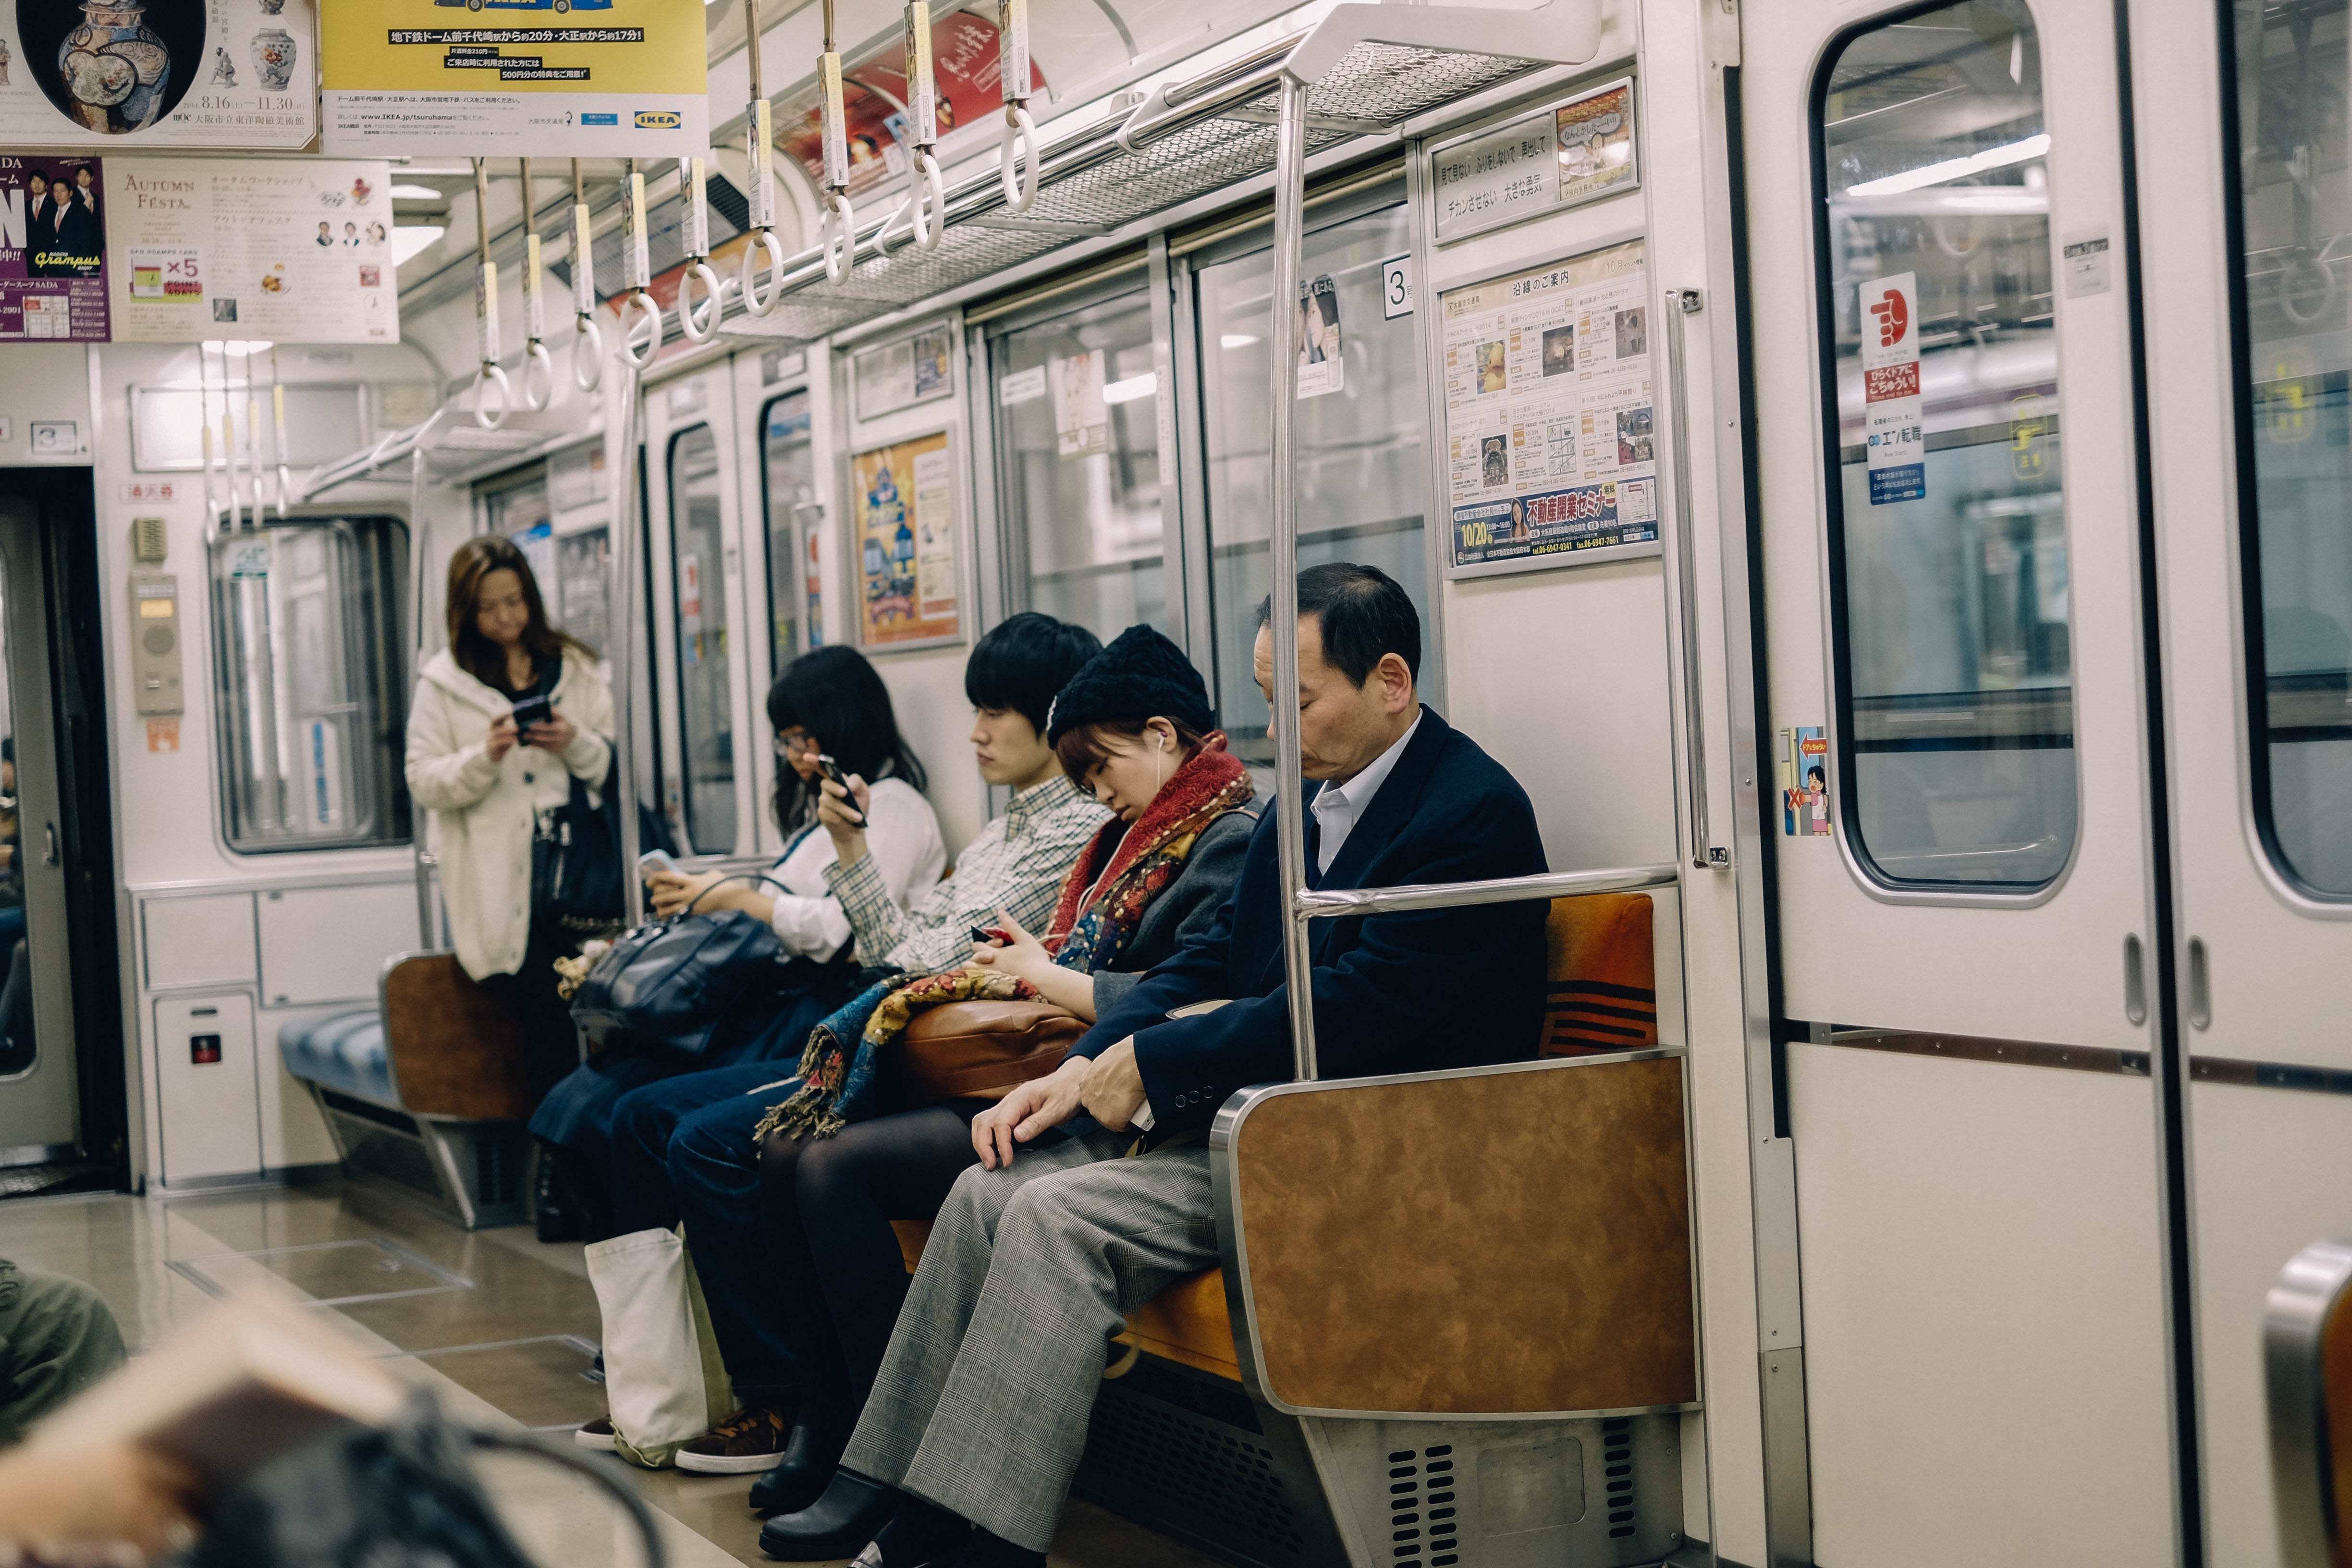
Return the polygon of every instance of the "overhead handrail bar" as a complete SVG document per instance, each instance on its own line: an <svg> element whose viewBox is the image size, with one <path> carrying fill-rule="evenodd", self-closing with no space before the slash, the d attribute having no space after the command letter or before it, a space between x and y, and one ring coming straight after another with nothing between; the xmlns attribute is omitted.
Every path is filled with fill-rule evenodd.
<svg viewBox="0 0 2352 1568"><path fill-rule="evenodd" d="M583 392L593 393L601 384L604 353L601 328L594 318L598 306L594 285L591 215L585 195L583 172L580 159L571 160L573 194L570 268L575 313L575 328L572 361L573 383Z"/></svg>
<svg viewBox="0 0 2352 1568"><path fill-rule="evenodd" d="M522 216L524 224L523 293L527 346L520 374L523 410L534 414L544 411L556 389L553 362L542 341L545 331L541 242L536 228L530 158L520 159ZM538 372L538 392L532 393L534 369Z"/></svg>
<svg viewBox="0 0 2352 1568"><path fill-rule="evenodd" d="M748 223L753 237L742 254L738 289L746 312L755 318L767 316L781 300L788 258L772 230L775 203L772 107L763 90L759 0L744 0L751 95L745 121L749 188L747 192ZM757 288L757 268L763 253L768 260L770 284L764 296Z"/></svg>
<svg viewBox="0 0 2352 1568"><path fill-rule="evenodd" d="M1668 863L1577 872L1549 873L1491 880L1346 889L1303 889L1294 897L1294 910L1299 920L1432 910L1638 890L1678 884L1680 867Z"/></svg>
<svg viewBox="0 0 2352 1568"><path fill-rule="evenodd" d="M304 504L333 489L371 477L390 463L417 451L438 427L448 410L437 408L421 424L388 434L366 451L314 470L295 497L296 504Z"/></svg>
<svg viewBox="0 0 2352 1568"><path fill-rule="evenodd" d="M487 214L488 184L486 161L477 157L473 162L478 232L478 271L477 303L479 363L473 384L475 422L483 429L499 429L512 405L512 391L505 372L499 364L499 339L497 264L491 259ZM499 405L495 415L488 408L487 386L494 384L499 392Z"/></svg>

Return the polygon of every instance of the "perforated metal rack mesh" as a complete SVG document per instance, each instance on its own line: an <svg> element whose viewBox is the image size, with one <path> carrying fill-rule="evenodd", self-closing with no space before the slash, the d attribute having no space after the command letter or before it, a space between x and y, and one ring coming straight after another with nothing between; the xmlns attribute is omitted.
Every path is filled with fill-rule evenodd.
<svg viewBox="0 0 2352 1568"><path fill-rule="evenodd" d="M858 261L838 285L822 278L793 290L767 318L732 320L725 330L739 335L813 339L939 296L1067 246L1073 237L1033 224L1088 224L1113 229L1265 173L1274 167L1277 132L1270 122L1223 118L1202 121L1128 153L1108 133L1050 154L1034 205L1024 216L992 210L986 226L952 222L938 247L927 253L906 244ZM1309 90L1307 113L1394 124L1539 68L1538 61L1364 43L1356 47ZM1306 150L1310 157L1350 138L1352 132L1309 127ZM1277 97L1271 88L1245 108L1271 111ZM959 187L955 196L996 181L993 173Z"/></svg>

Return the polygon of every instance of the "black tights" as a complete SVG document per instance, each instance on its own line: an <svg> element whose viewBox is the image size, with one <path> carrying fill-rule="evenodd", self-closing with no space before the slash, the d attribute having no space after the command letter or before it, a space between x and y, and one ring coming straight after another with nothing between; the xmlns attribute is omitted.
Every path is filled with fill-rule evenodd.
<svg viewBox="0 0 2352 1568"><path fill-rule="evenodd" d="M934 1218L959 1174L976 1161L969 1124L991 1102L966 1100L852 1124L832 1138L795 1140L772 1134L760 1155L762 1200L777 1267L785 1285L776 1304L802 1371L801 1417L835 1444L845 1441L873 1384L910 1281L890 1221Z"/></svg>

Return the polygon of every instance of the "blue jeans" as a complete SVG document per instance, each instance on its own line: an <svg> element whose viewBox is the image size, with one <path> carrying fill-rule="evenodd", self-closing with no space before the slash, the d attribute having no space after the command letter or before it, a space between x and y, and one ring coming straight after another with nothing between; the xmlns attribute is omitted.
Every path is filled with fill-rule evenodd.
<svg viewBox="0 0 2352 1568"><path fill-rule="evenodd" d="M618 1100L613 1121L614 1227L615 1235L686 1224L718 1344L740 1403L785 1403L801 1383L797 1363L772 1305L786 1287L775 1268L761 1200L760 1152L752 1132L769 1108L785 1099L788 1091L751 1092L792 1075L794 1062L770 1059L689 1074L635 1089Z"/></svg>

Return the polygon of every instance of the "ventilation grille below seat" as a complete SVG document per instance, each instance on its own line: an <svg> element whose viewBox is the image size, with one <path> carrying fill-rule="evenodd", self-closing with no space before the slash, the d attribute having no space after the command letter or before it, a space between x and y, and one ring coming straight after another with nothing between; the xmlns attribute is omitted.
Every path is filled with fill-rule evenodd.
<svg viewBox="0 0 2352 1568"><path fill-rule="evenodd" d="M1612 1538L1633 1537L1636 1530L1631 1420L1622 1416L1602 1420L1602 1492L1607 1510L1608 1533Z"/></svg>
<svg viewBox="0 0 2352 1568"><path fill-rule="evenodd" d="M1232 1546L1249 1559L1271 1564L1304 1563L1306 1544L1270 1450L1259 1440L1231 1426L1111 1385L1097 1403L1076 1490L1128 1514L1164 1523L1179 1531Z"/></svg>
<svg viewBox="0 0 2352 1568"><path fill-rule="evenodd" d="M1438 1445L1424 1448L1390 1452L1385 1483L1390 1498L1391 1549L1395 1568L1453 1568L1464 1560L1459 1548L1457 1493L1453 1445Z"/></svg>

